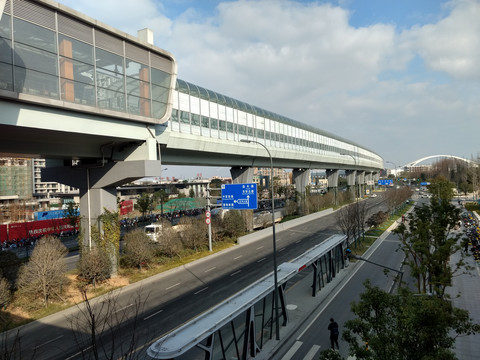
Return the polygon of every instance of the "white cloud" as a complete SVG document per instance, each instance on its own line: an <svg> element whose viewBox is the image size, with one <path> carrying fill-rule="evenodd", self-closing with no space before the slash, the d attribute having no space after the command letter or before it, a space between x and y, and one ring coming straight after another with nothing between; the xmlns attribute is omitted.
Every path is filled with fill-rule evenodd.
<svg viewBox="0 0 480 360"><path fill-rule="evenodd" d="M480 68L477 63L480 56L480 2L475 0L459 0L453 4L456 5L450 15L436 24L426 25L413 31L416 36L416 45L427 66L434 70L445 72L455 78L475 80L480 80Z"/></svg>

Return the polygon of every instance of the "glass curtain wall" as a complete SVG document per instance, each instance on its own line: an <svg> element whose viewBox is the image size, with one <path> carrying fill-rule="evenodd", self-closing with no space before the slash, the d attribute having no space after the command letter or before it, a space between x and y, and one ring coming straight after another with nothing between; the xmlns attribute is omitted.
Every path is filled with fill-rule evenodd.
<svg viewBox="0 0 480 360"><path fill-rule="evenodd" d="M166 115L173 65L173 60L88 24L31 1L8 0L0 22L0 89L63 101L147 118L160 119Z"/></svg>

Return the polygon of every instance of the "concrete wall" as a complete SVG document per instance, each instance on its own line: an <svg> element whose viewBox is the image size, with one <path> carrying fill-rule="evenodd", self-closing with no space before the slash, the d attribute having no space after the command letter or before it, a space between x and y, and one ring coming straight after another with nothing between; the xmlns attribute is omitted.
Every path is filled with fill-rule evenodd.
<svg viewBox="0 0 480 360"><path fill-rule="evenodd" d="M288 221L284 223L276 224L275 229L277 233L313 220L315 220L327 215L333 213L333 207L325 210L312 214ZM239 245L243 245L249 242L259 240L272 235L272 229L270 226L269 228L263 229L244 236L240 237L237 242Z"/></svg>

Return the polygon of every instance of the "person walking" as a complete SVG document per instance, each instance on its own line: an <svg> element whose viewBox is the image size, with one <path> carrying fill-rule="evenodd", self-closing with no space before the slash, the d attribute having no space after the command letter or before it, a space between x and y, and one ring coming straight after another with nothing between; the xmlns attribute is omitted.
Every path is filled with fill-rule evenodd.
<svg viewBox="0 0 480 360"><path fill-rule="evenodd" d="M339 334L339 327L337 323L338 322L335 322L333 318L330 318L330 324L328 325L328 329L330 332L331 349L335 349L335 344L337 347L338 350L339 348L338 340Z"/></svg>

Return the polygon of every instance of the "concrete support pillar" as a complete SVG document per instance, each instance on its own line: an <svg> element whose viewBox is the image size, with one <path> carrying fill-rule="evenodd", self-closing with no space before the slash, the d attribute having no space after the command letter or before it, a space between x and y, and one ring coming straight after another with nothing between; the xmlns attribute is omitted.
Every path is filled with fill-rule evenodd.
<svg viewBox="0 0 480 360"><path fill-rule="evenodd" d="M338 169L328 169L327 168L326 173L328 184L328 188L337 188L338 186Z"/></svg>
<svg viewBox="0 0 480 360"><path fill-rule="evenodd" d="M358 185L358 197L363 198L363 197L365 193L365 172L363 171L357 171L356 178L356 182Z"/></svg>
<svg viewBox="0 0 480 360"><path fill-rule="evenodd" d="M379 178L380 180L380 172L373 172L372 174L372 178L374 182L373 188L377 188L376 187L378 183Z"/></svg>
<svg viewBox="0 0 480 360"><path fill-rule="evenodd" d="M334 199L334 205L338 205L338 169L328 169L327 168L326 173L328 184L328 189L329 191L333 191Z"/></svg>
<svg viewBox="0 0 480 360"><path fill-rule="evenodd" d="M370 194L371 194L373 190L373 185L372 187L373 181L373 179L372 172L367 172L366 171L365 176L366 189L368 189Z"/></svg>
<svg viewBox="0 0 480 360"><path fill-rule="evenodd" d="M310 169L293 169L292 174L292 181L294 182L296 190L300 195L300 199L297 199L297 204L300 214L307 215L309 212L308 201L307 203L306 187L309 183L310 175ZM305 205L302 207L301 205Z"/></svg>
<svg viewBox="0 0 480 360"><path fill-rule="evenodd" d="M297 191L304 196L306 191L306 187L309 183L310 174L310 170L308 169L293 169L292 174L292 179L295 185Z"/></svg>
<svg viewBox="0 0 480 360"><path fill-rule="evenodd" d="M234 184L251 183L253 182L253 168L251 167L233 167L230 169L231 177L232 175L232 180Z"/></svg>
<svg viewBox="0 0 480 360"><path fill-rule="evenodd" d="M161 170L161 162L152 160L139 160L135 161L112 162L98 165L70 166L63 166L49 167L48 161L46 168L42 169L42 181L51 181L58 182L78 188L80 192L80 211L82 231L84 235L84 239L79 239L83 246L87 247L91 247L91 226L98 226L101 231L101 225L98 219L104 212L105 209L114 212L118 211L116 188L121 185L145 177L156 177L160 176Z"/></svg>
<svg viewBox="0 0 480 360"><path fill-rule="evenodd" d="M80 224L82 231L85 236L83 240L83 245L86 249L96 245L92 243L91 234L91 227L94 226L100 230L102 227L101 221L99 219L106 209L112 212L117 211L117 192L116 187L107 187L103 188L93 188L89 189L85 188L80 188Z"/></svg>
<svg viewBox="0 0 480 360"><path fill-rule="evenodd" d="M357 171L355 170L346 170L345 173L347 180L347 184L350 189L351 192L353 193L354 199L357 198L356 179L357 181L356 177Z"/></svg>

